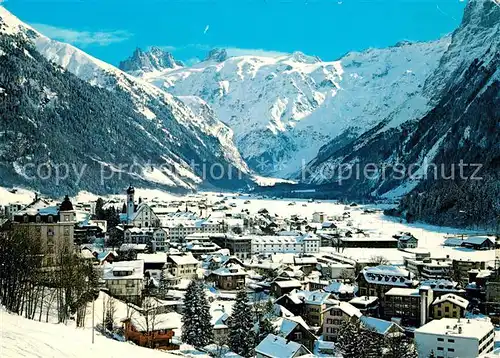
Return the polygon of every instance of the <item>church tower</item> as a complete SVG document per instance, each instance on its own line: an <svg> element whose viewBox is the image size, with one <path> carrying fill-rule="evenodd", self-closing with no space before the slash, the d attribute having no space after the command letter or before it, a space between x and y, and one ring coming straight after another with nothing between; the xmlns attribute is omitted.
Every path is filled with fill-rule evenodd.
<svg viewBox="0 0 500 358"><path fill-rule="evenodd" d="M135 210L134 198L135 190L131 185L127 190L127 198L126 209L127 219L127 223L130 224Z"/></svg>

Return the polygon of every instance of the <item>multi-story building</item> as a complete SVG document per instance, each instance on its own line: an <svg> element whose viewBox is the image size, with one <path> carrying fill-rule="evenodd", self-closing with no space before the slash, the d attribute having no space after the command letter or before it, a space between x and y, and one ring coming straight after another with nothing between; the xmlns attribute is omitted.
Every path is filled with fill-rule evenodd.
<svg viewBox="0 0 500 358"><path fill-rule="evenodd" d="M337 301L333 305L329 307L324 311L323 330L323 337L325 341L336 342L338 337L338 333L347 322L351 322L360 318L362 314L360 310L347 302Z"/></svg>
<svg viewBox="0 0 500 358"><path fill-rule="evenodd" d="M405 265L408 271L425 280L432 279L442 279L450 277L452 269L452 262L449 258L443 259L433 259L428 257L421 259L405 258Z"/></svg>
<svg viewBox="0 0 500 358"><path fill-rule="evenodd" d="M112 264L105 264L103 268L103 278L111 295L115 296L123 300L135 303L136 304L140 304L142 296L142 291L144 287L144 260L134 260L132 261L123 261L115 262Z"/></svg>
<svg viewBox="0 0 500 358"><path fill-rule="evenodd" d="M194 279L198 277L198 273L199 263L190 253L185 255L171 255L167 257L167 261L166 268L173 276L178 277L184 279Z"/></svg>
<svg viewBox="0 0 500 358"><path fill-rule="evenodd" d="M434 319L449 318L457 318L464 317L467 308L469 304L469 301L459 296L452 294L445 294L440 297L436 298L432 304L432 313Z"/></svg>
<svg viewBox="0 0 500 358"><path fill-rule="evenodd" d="M245 288L245 282L246 272L238 265L229 264L227 267L223 267L219 268L214 271L210 275L219 289L226 290L239 290Z"/></svg>
<svg viewBox="0 0 500 358"><path fill-rule="evenodd" d="M48 203L38 198L32 203L22 210L15 212L13 222L14 228L20 230L27 230L28 234L39 240L41 253L43 254L42 266L52 266L57 264L57 260L61 253L71 252L75 249L74 240L74 233L76 221L76 213L67 195L59 206L48 206Z"/></svg>
<svg viewBox="0 0 500 358"><path fill-rule="evenodd" d="M393 288L386 292L384 299L382 302L383 310L383 317L388 320L395 318L401 318L401 325L417 327L425 324L430 319L430 307L433 300L433 295L432 290L428 287L423 287L419 289L407 288Z"/></svg>
<svg viewBox="0 0 500 358"><path fill-rule="evenodd" d="M486 319L465 319L443 318L438 320L433 320L421 327L415 330L415 337L416 345L419 357L425 357L434 356L438 358L453 357L470 358L474 358L493 351L494 343L494 328L492 323Z"/></svg>
<svg viewBox="0 0 500 358"><path fill-rule="evenodd" d="M213 242L222 248L229 249L230 253L240 259L246 259L251 257L251 237L245 236L236 236L225 234L223 235L218 235L211 238Z"/></svg>
<svg viewBox="0 0 500 358"><path fill-rule="evenodd" d="M167 238L168 234L164 228L158 227L145 227L141 228L137 227L129 227L124 229L124 243L131 244L150 244L153 252L160 251L165 251L167 248Z"/></svg>
<svg viewBox="0 0 500 358"><path fill-rule="evenodd" d="M469 271L474 269L479 270L484 270L486 267L486 262L484 261L462 260L453 259L452 263L452 267L454 275L456 280L460 280L463 285L467 284L469 280Z"/></svg>
<svg viewBox="0 0 500 358"><path fill-rule="evenodd" d="M321 241L319 237L313 234L305 234L307 235L293 236L251 236L251 250L252 254L267 254L284 253L307 254L311 254L318 253L321 245Z"/></svg>
<svg viewBox="0 0 500 358"><path fill-rule="evenodd" d="M387 292L393 288L416 288L417 282L413 280L413 274L405 269L396 266L384 265L372 267L365 267L360 273L357 278L358 288L359 286L358 294L361 296L374 296L378 297L380 302L383 303L386 292ZM382 315L383 315L383 305L381 304L379 308Z"/></svg>

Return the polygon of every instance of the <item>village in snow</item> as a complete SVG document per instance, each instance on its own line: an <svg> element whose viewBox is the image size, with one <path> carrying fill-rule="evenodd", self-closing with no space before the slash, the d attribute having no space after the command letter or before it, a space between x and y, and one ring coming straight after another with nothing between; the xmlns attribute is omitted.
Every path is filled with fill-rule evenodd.
<svg viewBox="0 0 500 358"><path fill-rule="evenodd" d="M2 206L1 233L8 244L10 239L25 243L12 248L3 243L0 254L12 258L2 267L1 356L49 357L62 354L69 357L87 357L97 353L113 357L151 356L210 357L372 357L492 357L500 352L500 281L495 270L495 236L489 232L438 227L405 221L383 214L390 205L363 205L359 203L266 197L256 194L201 192L181 196L150 189L137 189L131 186L120 195L101 197L83 192L76 196L53 200L22 189L1 189ZM34 233L39 239L35 246L28 242Z"/></svg>

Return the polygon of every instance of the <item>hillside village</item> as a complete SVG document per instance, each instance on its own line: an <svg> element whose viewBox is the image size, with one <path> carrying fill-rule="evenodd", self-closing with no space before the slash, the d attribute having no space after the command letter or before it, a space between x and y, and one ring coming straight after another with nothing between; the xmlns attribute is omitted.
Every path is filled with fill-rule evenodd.
<svg viewBox="0 0 500 358"><path fill-rule="evenodd" d="M136 345L186 356L243 357L356 357L377 354L388 357L488 357L500 351L500 333L495 329L500 323L500 281L495 259L496 238L485 233L459 232L445 234L397 222L384 221L381 207L347 203L335 203L262 197L246 194L201 193L167 198L141 196L131 185L122 195L105 198L64 198L61 202L37 196L29 203L9 203L4 207L1 229L3 255L9 255L30 268L22 272L33 283L28 292L17 297L14 289L0 288L3 306L8 310L38 321L66 323L74 321L77 327L92 327L110 340L127 341ZM8 274L15 271L13 266L4 270L2 285L24 281ZM14 239L25 243L18 251L8 251L6 245ZM38 259L22 260L20 252L26 254L37 250Z"/></svg>

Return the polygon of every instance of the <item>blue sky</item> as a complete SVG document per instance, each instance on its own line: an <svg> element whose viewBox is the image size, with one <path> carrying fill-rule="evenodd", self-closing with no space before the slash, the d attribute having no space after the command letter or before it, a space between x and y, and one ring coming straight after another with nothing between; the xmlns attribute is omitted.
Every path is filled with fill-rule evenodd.
<svg viewBox="0 0 500 358"><path fill-rule="evenodd" d="M433 40L453 31L460 23L466 2L459 0L233 0L136 0L5 0L3 5L21 19L51 37L73 44L98 58L116 65L123 59L129 56L136 47L160 46L173 52L175 57L188 62L205 56L210 49L216 47L227 47L232 55L265 52L288 52L299 51L328 60L335 60L348 51L390 46L402 40L421 41Z"/></svg>

